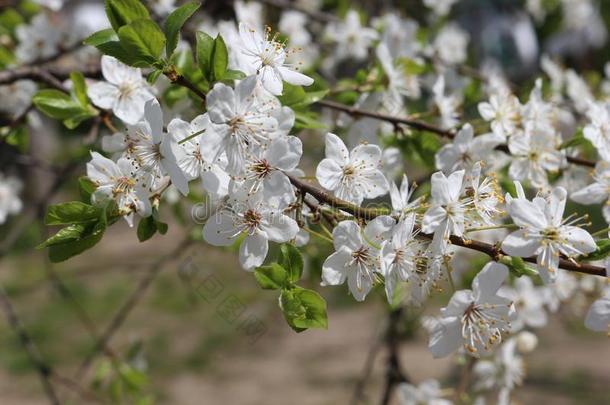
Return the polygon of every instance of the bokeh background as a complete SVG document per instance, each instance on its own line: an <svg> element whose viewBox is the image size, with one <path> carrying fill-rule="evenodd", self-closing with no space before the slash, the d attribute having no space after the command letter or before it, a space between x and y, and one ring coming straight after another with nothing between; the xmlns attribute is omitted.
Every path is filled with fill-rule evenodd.
<svg viewBox="0 0 610 405"><path fill-rule="evenodd" d="M385 327L387 308L383 291L377 291L363 303L356 303L343 288L318 288L321 263L330 251L329 245L314 241L305 248L307 275L304 287L317 289L328 301L329 328L296 334L284 322L274 294L261 290L251 275L241 271L235 250L213 248L201 242L176 250L186 232L200 233L202 227L192 217L192 204L185 202L162 215L170 223L170 231L140 245L134 231L121 221L111 228L97 247L63 264L50 265L45 252L33 249L47 234L39 215L47 204L75 199L76 177L84 172L83 163L68 175L74 177L50 200L42 200L50 184L49 168L19 164L14 148L3 143L0 147L0 169L16 168L25 185L23 196L25 211L0 228L0 280L31 337L52 366L68 376L78 375L79 364L91 351L95 340L145 275L160 270L152 286L109 343L111 350L140 372L128 375L128 383L114 383L108 356L95 357L90 374L94 387L126 403L195 404L347 404L364 380L363 403L378 403L383 388L386 353L377 343ZM592 1L594 14L563 15L564 0L540 0L548 11L544 17L524 12L525 2L514 0L462 0L454 8L451 15L471 36L470 56L476 68L491 62L501 65L512 81L528 89L539 71L539 57L544 53L556 56L595 83L602 79L609 51L610 1ZM606 336L590 333L582 325L582 309L565 307L551 317L549 326L538 331L539 349L527 357L526 384L514 393L517 403L590 404L610 403L610 343ZM0 404L47 404L33 368L14 331L0 321ZM420 325L421 310L409 309L401 328L400 358L408 375L417 383L431 377L455 384L460 366L452 359L433 360L427 349L427 335ZM88 147L65 129L39 115L29 137L30 148L38 159L60 161L65 153L86 155ZM420 1L337 1L323 1L322 8L340 14L350 7L358 7L372 17L392 8L416 20L424 27L428 22ZM62 19L93 32L106 24L102 1L66 1ZM314 131L299 135L305 144L304 168L313 174L314 163L321 155L322 135ZM215 20L233 17L230 1L206 1L202 10ZM434 313L448 298L442 293L435 295L425 313ZM468 255L465 265L480 268L483 258ZM277 21L280 9L268 7L268 21ZM415 177L426 172L409 164L406 171ZM9 231L21 223L26 231L17 237ZM360 67L352 64L343 68L346 76ZM74 396L65 398L79 404L84 400ZM369 376L363 373L371 363Z"/></svg>

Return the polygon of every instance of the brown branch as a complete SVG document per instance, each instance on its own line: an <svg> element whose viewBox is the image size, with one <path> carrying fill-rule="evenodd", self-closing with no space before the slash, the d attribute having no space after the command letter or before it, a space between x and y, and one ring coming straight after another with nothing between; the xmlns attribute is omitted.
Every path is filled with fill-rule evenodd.
<svg viewBox="0 0 610 405"><path fill-rule="evenodd" d="M402 307L390 310L388 327L385 341L388 351L388 356L386 364L386 380L382 397L381 404L386 405L390 403L392 393L397 385L404 382L409 382L409 379L404 372L401 367L399 356L399 346L400 340L399 325L402 319L403 309Z"/></svg>
<svg viewBox="0 0 610 405"><path fill-rule="evenodd" d="M310 195L319 201L332 207L346 212L358 218L365 220L371 220L378 216L389 214L389 210L376 208L366 208L358 206L337 198L326 191L320 189L314 185L290 175L286 175L294 186ZM484 253L491 257L494 261L498 261L504 256L509 256L497 246L483 242L474 240L469 240L453 235L449 238L452 244ZM607 277L606 268L586 263L580 263L564 258L560 258L559 263L559 267L565 270L598 276ZM537 257L530 257L522 259L529 263L537 263ZM419 236L432 239L433 235L419 232Z"/></svg>
<svg viewBox="0 0 610 405"><path fill-rule="evenodd" d="M29 335L23 326L17 315L11 302L3 288L0 286L0 304L9 324L17 335L21 344L37 371L45 393L50 403L54 405L59 405L60 402L54 387L51 382L52 368L43 360L42 356Z"/></svg>
<svg viewBox="0 0 610 405"><path fill-rule="evenodd" d="M4 70L0 71L0 85L5 84L9 84L19 80L28 79L45 83L49 86L63 92L68 92L68 91L59 80L46 69L36 66L24 66L16 68Z"/></svg>
<svg viewBox="0 0 610 405"><path fill-rule="evenodd" d="M351 106L327 100L320 100L315 104L328 108L343 112L355 117L367 117L391 123L396 126L405 125L413 129L430 132L449 139L453 139L456 133L452 130L447 130L426 122L414 119L404 118L376 112L364 110ZM573 164L588 167L595 167L595 162L583 158L567 156L567 161ZM510 153L506 145L500 145L495 149L508 153Z"/></svg>
<svg viewBox="0 0 610 405"><path fill-rule="evenodd" d="M77 373L77 380L80 381L86 374L93 361L104 348L108 346L110 341L114 335L121 327L129 315L140 301L152 283L168 261L175 259L180 253L190 245L193 241L190 237L190 232L186 232L188 236L179 243L176 248L156 262L143 277L128 298L115 314L106 328L95 344L92 351L88 354L81 364Z"/></svg>

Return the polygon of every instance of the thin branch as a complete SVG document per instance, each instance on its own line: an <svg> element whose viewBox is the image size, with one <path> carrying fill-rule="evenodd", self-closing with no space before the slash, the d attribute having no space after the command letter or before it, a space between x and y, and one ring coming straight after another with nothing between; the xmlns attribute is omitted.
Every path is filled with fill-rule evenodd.
<svg viewBox="0 0 610 405"><path fill-rule="evenodd" d="M394 388L399 384L405 382L409 382L409 379L402 369L399 356L399 346L400 340L399 325L402 319L403 311L403 307L399 307L390 311L389 318L388 327L385 340L386 346L388 350L388 356L386 364L386 380L382 397L381 404L385 405L389 404Z"/></svg>
<svg viewBox="0 0 610 405"><path fill-rule="evenodd" d="M382 215L389 215L389 210L385 209L361 207L340 199L321 189L294 176L287 175L292 184L297 188L312 196L320 202L328 205L334 208L342 210L358 218L365 220L370 220ZM509 256L498 246L475 240L469 240L453 235L449 238L452 244L484 253L491 257L494 261L498 261L504 256ZM597 266L587 263L581 263L565 258L560 258L559 263L559 267L565 270L598 276L607 277L606 268ZM537 263L537 257L530 257L522 259L529 263ZM420 232L418 235L422 237L432 239L433 235Z"/></svg>
<svg viewBox="0 0 610 405"><path fill-rule="evenodd" d="M319 100L316 104L331 109L344 112L354 117L367 117L391 123L396 126L405 125L413 129L430 132L449 139L453 139L456 134L454 130L447 130L429 123L415 119L405 118L390 115L361 109L329 100ZM567 161L573 164L588 167L595 167L596 163L587 159L570 156L566 156ZM510 153L506 145L499 145L496 149L506 153Z"/></svg>
<svg viewBox="0 0 610 405"><path fill-rule="evenodd" d="M257 0L258 2L272 6L278 8L286 10L291 10L298 11L308 16L314 20L327 23L337 21L340 19L332 14L314 10L312 10L295 3L297 2L286 0Z"/></svg>
<svg viewBox="0 0 610 405"><path fill-rule="evenodd" d="M7 318L8 323L17 335L21 344L37 371L45 393L50 403L54 405L59 405L60 402L55 389L51 382L52 368L45 362L30 336L24 328L15 311L4 289L0 286L0 305Z"/></svg>
<svg viewBox="0 0 610 405"><path fill-rule="evenodd" d="M140 301L152 283L168 261L175 259L180 253L190 245L193 241L190 237L190 233L187 231L188 236L179 243L176 248L156 262L143 277L128 298L115 314L106 328L95 344L92 351L86 357L81 364L77 373L77 380L80 381L86 374L93 361L102 350L107 346L114 335L121 327L129 315Z"/></svg>
<svg viewBox="0 0 610 405"><path fill-rule="evenodd" d="M51 87L63 92L68 92L68 91L59 80L46 69L36 66L23 66L12 69L8 69L0 71L0 85L5 84L9 84L19 80L28 79L45 83Z"/></svg>

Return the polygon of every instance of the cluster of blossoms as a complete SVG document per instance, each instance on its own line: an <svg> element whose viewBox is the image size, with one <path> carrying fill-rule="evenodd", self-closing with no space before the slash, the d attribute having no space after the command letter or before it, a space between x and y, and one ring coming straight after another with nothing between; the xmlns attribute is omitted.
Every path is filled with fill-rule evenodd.
<svg viewBox="0 0 610 405"><path fill-rule="evenodd" d="M278 23L291 44L265 26L260 3L236 1L234 7L239 22L202 20L198 28L210 35L220 34L228 46L228 67L244 74L237 79L215 81L205 96L205 112L185 96L182 105L170 105L164 97L170 84L161 80L151 85L140 68L128 66L108 54L101 57L102 80L88 80L87 95L95 107L113 113L122 123L122 130L102 138L103 154L92 151L86 174L95 186L90 203L105 207L111 200L131 227L135 218L156 215L165 192L175 189L188 196L196 179L212 209L202 229L203 239L213 246L239 245L239 262L244 270L254 271L268 261L269 242L307 244L311 231L307 223L320 223L321 212L329 215L332 228L323 239L332 238L333 252L322 262L321 286L345 285L355 300L362 301L381 284L390 305L423 305L431 294L452 288L453 295L438 316L425 317L422 324L429 333L429 349L436 358L457 354L484 358L475 363L476 391L499 390L499 403L509 403L511 390L523 380L525 372L522 355L532 350L537 339L530 330L542 327L560 303L574 297L602 293L587 313L585 325L594 331L607 331L610 324L610 292L602 283L560 271L561 263L574 263L599 249L595 239L585 228L588 218L564 214L569 199L580 204L603 204L603 217L610 224L610 106L607 95L601 101L578 74L545 56L541 62L547 78L538 79L526 100L520 100L499 68L483 72L484 96L473 104L481 119L463 124L467 82L457 68L467 60L470 35L453 21L430 31L425 41L419 40L419 23L390 12L365 25L356 9L326 25L321 45L308 30L309 15L292 9L283 12ZM331 78L345 62L364 63L373 55L379 63L372 73L349 89L359 113L323 116L328 126L337 129L324 135L325 156L315 167L316 186L304 174L311 164L301 163L304 145L296 132L299 110L289 107L281 97L296 86L316 86L310 72L314 65ZM423 104L431 108L436 133L450 139L443 146L419 154L438 170L429 177L429 193L419 193L404 172L402 142L414 144L418 135L407 126L413 110ZM22 64L53 56L63 38L42 13L17 30L17 57ZM494 230L485 252L494 259L480 267L469 289L454 290L461 276L453 270L461 259L457 246L470 247L476 237L488 238ZM27 112L37 84L26 79L0 88L0 94L11 94L14 102L0 109L17 118ZM431 380L418 385L402 384L403 403L448 404L437 381ZM0 223L21 209L18 180L0 178ZM599 158L591 174L570 162L577 158L575 145L589 141ZM424 0L439 22L449 14L457 0ZM510 276L516 257L532 264L527 275ZM160 17L174 11L174 1L156 1L152 7ZM536 1L527 1L529 12L544 18ZM47 8L59 10L62 1L40 1ZM368 202L390 202L383 208L366 207ZM388 114L395 118L387 123L373 114ZM500 178L513 190L512 194L501 190ZM322 45L333 49L321 61ZM550 81L550 91L544 91L543 81Z"/></svg>

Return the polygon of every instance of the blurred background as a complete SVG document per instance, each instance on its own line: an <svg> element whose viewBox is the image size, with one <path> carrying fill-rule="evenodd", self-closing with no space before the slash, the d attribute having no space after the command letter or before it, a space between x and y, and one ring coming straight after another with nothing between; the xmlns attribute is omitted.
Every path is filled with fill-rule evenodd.
<svg viewBox="0 0 610 405"><path fill-rule="evenodd" d="M0 143L0 171L17 175L25 182L21 196L25 209L0 227L0 280L27 330L48 363L63 375L92 380L91 390L124 404L344 404L359 396L363 403L378 403L384 386L386 353L381 342L388 311L383 290L376 291L363 303L356 303L343 288L318 288L321 264L331 247L314 239L305 249L307 276L304 286L318 290L328 302L329 328L296 334L287 326L278 308L275 294L260 290L254 278L241 270L235 250L213 248L200 241L186 246L180 242L187 231L199 235L201 227L187 202L176 204L161 215L169 224L169 232L140 245L134 231L121 221L113 226L95 248L67 262L51 265L44 250L34 249L50 232L39 220L48 204L77 198L77 177L83 174L89 146L72 132L33 112L27 144L34 160L24 161L14 144ZM540 72L539 62L542 54L553 56L577 70L593 83L602 80L609 50L610 0L461 0L452 7L451 18L470 34L469 54L474 67L501 66L513 83L530 85ZM527 376L524 386L514 392L517 403L590 404L610 403L610 345L607 337L586 331L582 325L582 308L565 306L552 316L548 327L538 330L539 348L527 358ZM23 350L20 338L5 322L0 322L0 404L47 404L29 357ZM400 357L406 373L416 383L432 377L455 385L460 377L455 359L433 360L427 349L427 335L420 325L421 310L409 309L400 327ZM372 18L392 9L424 26L432 23L421 1L330 1L313 1L318 8L340 15L355 6ZM56 20L79 37L107 26L102 1L66 1ZM83 360L95 351L96 340L147 277L154 273L152 284L123 325L113 330L107 353L97 352L85 377L80 372ZM312 174L315 161L322 155L322 134L313 132L301 134L305 151L303 168ZM64 175L74 179L54 190L52 167L40 162L61 161L63 156L83 156ZM202 10L213 21L235 18L231 1L206 1ZM425 312L433 315L448 300L446 293L435 294ZM485 258L469 255L464 258L464 267L480 268ZM265 12L270 22L277 21L283 9L268 5ZM87 395L66 394L66 403L88 403ZM9 7L22 2L0 1L0 16ZM114 361L125 362L125 372L118 377ZM338 76L346 76L362 66L351 64ZM426 173L420 168L407 164L407 173ZM324 25L312 24L314 36ZM0 106L14 101L4 96Z"/></svg>

